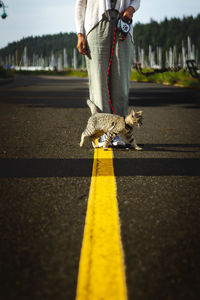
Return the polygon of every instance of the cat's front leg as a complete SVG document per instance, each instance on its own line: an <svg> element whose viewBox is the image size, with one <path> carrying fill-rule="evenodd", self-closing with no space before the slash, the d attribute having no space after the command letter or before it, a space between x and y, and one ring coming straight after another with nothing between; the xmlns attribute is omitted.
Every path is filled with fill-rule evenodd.
<svg viewBox="0 0 200 300"><path fill-rule="evenodd" d="M136 142L134 138L133 143L133 145L135 150L140 151L144 149L140 147L139 147Z"/></svg>
<svg viewBox="0 0 200 300"><path fill-rule="evenodd" d="M133 144L134 149L138 151L144 150L142 148L138 146L134 137L133 135L131 139L129 142L132 146Z"/></svg>

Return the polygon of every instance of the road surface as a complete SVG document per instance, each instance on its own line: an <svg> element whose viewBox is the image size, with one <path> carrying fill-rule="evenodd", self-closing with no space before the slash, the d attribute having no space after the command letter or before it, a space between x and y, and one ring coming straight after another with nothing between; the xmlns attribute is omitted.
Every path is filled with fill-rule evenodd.
<svg viewBox="0 0 200 300"><path fill-rule="evenodd" d="M15 81L0 86L0 196L1 200L0 219L1 246L0 251L0 300L70 300L75 299L79 261L92 169L94 152L88 140L82 150L79 146L80 137L90 114L85 102L88 96L88 79L37 76L16 76ZM147 83L139 83L131 82L130 105L144 112L144 126L136 131L137 142L145 149L141 152L122 149L114 149L114 169L116 178L118 203L121 223L122 242L125 254L126 276L129 299L140 300L196 300L200 298L200 244L199 240L200 194L200 91Z"/></svg>

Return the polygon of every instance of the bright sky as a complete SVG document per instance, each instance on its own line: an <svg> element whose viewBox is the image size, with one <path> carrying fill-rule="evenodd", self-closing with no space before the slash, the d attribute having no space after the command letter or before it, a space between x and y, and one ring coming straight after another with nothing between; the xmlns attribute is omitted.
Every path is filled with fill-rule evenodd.
<svg viewBox="0 0 200 300"><path fill-rule="evenodd" d="M0 48L4 47L9 43L20 40L25 37L32 36L40 36L46 34L51 34L63 32L75 32L74 9L76 0L3 0L4 4L8 6L6 10L8 17L5 19L0 18ZM157 21L161 21L166 17L169 19L173 17L193 16L196 17L200 12L200 0L141 0L141 5L134 17L134 22L147 23L149 22L151 18ZM2 10L1 8L0 13L2 15Z"/></svg>

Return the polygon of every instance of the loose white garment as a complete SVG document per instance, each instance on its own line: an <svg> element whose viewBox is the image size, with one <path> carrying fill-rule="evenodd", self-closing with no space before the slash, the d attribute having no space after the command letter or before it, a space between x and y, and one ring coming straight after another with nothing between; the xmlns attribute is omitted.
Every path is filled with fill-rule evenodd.
<svg viewBox="0 0 200 300"><path fill-rule="evenodd" d="M76 29L77 33L81 33L85 35L87 35L101 20L104 13L111 8L110 1L111 0L77 0L75 10L75 15ZM140 5L140 0L117 0L115 8L119 13L123 13L129 6L131 6L137 11ZM130 32L132 36L132 28Z"/></svg>

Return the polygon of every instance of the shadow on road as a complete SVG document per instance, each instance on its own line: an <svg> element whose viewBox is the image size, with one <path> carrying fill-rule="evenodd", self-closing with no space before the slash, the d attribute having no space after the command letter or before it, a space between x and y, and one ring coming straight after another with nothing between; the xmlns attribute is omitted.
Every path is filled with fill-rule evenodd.
<svg viewBox="0 0 200 300"><path fill-rule="evenodd" d="M185 108L200 108L200 92L196 90L187 89L183 88L167 87L163 87L161 88L160 86L152 88L149 85L149 87L145 89L135 88L131 89L129 99L129 105L132 106L138 106L142 107L142 106L146 107L159 106L177 105L181 105Z"/></svg>
<svg viewBox="0 0 200 300"><path fill-rule="evenodd" d="M46 78L30 76L31 80L27 81L27 78L18 76L15 83L6 87L6 90L2 90L0 102L4 102L14 104L19 104L35 108L44 108L48 107L57 108L85 108L87 107L85 99L89 98L87 79L83 78L77 79L61 78L53 77L55 78L48 77ZM129 105L134 106L147 107L162 106L181 105L185 108L200 108L200 91L198 90L152 84L132 83L131 85L129 97Z"/></svg>
<svg viewBox="0 0 200 300"><path fill-rule="evenodd" d="M14 177L19 178L26 177L30 178L43 177L90 177L92 173L92 169L93 159L22 159L0 159L0 178L12 178ZM119 158L121 159L114 158L114 168L116 176L200 176L200 159L192 158L182 158L184 159L170 158ZM112 175L106 171L101 176L108 176Z"/></svg>
<svg viewBox="0 0 200 300"><path fill-rule="evenodd" d="M184 153L195 153L200 152L200 144L144 144L146 145L141 145L142 149L143 147L143 153L144 151L160 152L167 152ZM171 149L173 148L179 148L177 149ZM190 149L187 149L188 148Z"/></svg>

